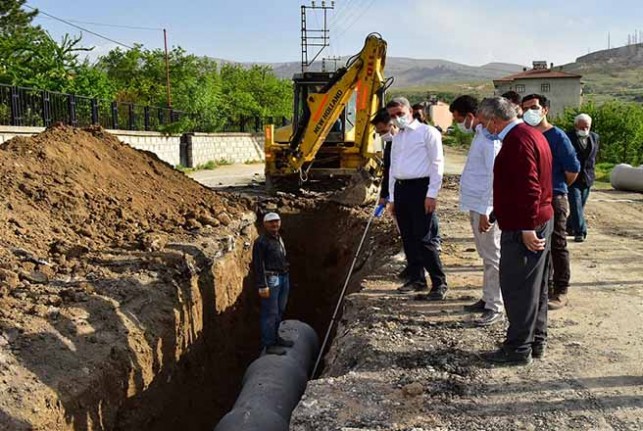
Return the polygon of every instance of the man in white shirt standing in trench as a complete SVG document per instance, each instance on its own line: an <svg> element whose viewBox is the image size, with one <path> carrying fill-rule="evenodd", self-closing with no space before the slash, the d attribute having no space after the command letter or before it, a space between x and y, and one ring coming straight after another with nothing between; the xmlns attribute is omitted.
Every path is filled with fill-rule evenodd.
<svg viewBox="0 0 643 431"><path fill-rule="evenodd" d="M441 260L437 226L438 220L435 213L438 194L441 188L444 168L444 159L441 136L436 128L423 124L413 118L411 106L407 98L399 97L391 100L386 107L394 123L400 131L393 137L391 149L391 159L389 179L389 208L396 215L408 264L408 281L397 290L402 293L428 291L423 269L428 271L433 286L426 299L433 300L444 300L447 289L447 283Z"/></svg>
<svg viewBox="0 0 643 431"><path fill-rule="evenodd" d="M489 326L503 319L503 303L500 285L500 277L499 273L500 259L501 232L497 223L492 222L489 217L493 209L493 172L495 159L501 148L501 141L491 135L477 119L478 100L468 95L463 95L454 100L450 106L450 110L460 130L465 133L475 133L460 181L460 209L469 213L471 225L477 250L483 261L483 289L482 299L473 304L464 307L467 312L482 312L482 317L474 322L479 326Z"/></svg>

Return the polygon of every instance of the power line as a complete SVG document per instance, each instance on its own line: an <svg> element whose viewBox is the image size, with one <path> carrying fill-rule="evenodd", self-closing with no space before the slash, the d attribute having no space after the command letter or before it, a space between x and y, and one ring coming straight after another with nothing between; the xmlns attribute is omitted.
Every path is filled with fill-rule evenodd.
<svg viewBox="0 0 643 431"><path fill-rule="evenodd" d="M133 30L152 31L162 31L163 28L148 27L121 25L102 23L83 21L76 20L70 19L65 19L69 22L72 23L89 25L113 28L129 29Z"/></svg>
<svg viewBox="0 0 643 431"><path fill-rule="evenodd" d="M41 14L66 24L70 26L81 30L98 37L116 44L129 49L134 49L133 47L95 32L74 24L69 21L52 15L45 12L41 10L25 4L24 6L33 10L37 10Z"/></svg>
<svg viewBox="0 0 643 431"><path fill-rule="evenodd" d="M345 34L352 26L358 22L361 17L361 15L358 10L358 13L354 20L337 36L338 38ZM370 0L370 2L364 4L361 6L365 6L364 10L367 12L370 7L374 4L375 0Z"/></svg>

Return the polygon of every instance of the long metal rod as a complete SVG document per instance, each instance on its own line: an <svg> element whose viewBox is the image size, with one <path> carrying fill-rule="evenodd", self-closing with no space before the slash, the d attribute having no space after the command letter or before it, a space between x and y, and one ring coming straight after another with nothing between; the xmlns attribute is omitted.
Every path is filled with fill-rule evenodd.
<svg viewBox="0 0 643 431"><path fill-rule="evenodd" d="M372 212L365 229L346 278L339 298L337 303L330 323L326 333L311 375L311 379L315 376L322 359L327 344L331 334L346 293L348 285L352 276L356 263L373 220L376 216L377 209L380 203L376 200L375 208Z"/></svg>

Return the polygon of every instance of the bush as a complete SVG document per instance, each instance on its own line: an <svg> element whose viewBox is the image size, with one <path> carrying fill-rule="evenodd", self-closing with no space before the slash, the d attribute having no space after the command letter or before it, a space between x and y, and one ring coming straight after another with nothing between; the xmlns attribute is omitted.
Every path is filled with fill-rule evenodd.
<svg viewBox="0 0 643 431"><path fill-rule="evenodd" d="M473 139L474 135L465 133L456 127L454 127L453 130L443 137L443 145L459 148L469 148Z"/></svg>

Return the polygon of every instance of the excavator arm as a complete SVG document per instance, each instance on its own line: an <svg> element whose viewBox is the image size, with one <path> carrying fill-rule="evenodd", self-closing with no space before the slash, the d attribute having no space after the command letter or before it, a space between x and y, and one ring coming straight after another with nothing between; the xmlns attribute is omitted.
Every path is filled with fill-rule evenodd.
<svg viewBox="0 0 643 431"><path fill-rule="evenodd" d="M346 152L354 152L362 160L367 160L373 157L373 128L369 121L382 106L385 81L383 74L387 45L380 35L374 33L367 37L362 51L352 58L345 69L339 72L334 79L317 92L309 93L306 102L306 112L292 134L288 150L287 165L282 168L283 174L300 172L306 163L314 162L320 149L352 98L355 94L354 145ZM267 146L271 144L274 130L267 130Z"/></svg>

